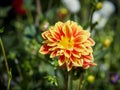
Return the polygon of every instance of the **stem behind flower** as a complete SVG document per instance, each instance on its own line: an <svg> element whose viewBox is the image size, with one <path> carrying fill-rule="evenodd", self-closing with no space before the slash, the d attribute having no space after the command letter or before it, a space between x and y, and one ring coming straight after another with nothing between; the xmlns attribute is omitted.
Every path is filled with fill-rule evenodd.
<svg viewBox="0 0 120 90"><path fill-rule="evenodd" d="M71 71L69 72L68 73L68 90L72 90L72 71Z"/></svg>
<svg viewBox="0 0 120 90"><path fill-rule="evenodd" d="M5 52L5 51L1 37L0 38L0 43L2 50L5 62L5 66L7 71L8 79L8 81L7 90L9 90L10 86L10 82L12 77L11 72L8 65L7 58Z"/></svg>
<svg viewBox="0 0 120 90"><path fill-rule="evenodd" d="M59 82L57 73L57 69L55 69L55 73L57 85L57 90L60 90Z"/></svg>

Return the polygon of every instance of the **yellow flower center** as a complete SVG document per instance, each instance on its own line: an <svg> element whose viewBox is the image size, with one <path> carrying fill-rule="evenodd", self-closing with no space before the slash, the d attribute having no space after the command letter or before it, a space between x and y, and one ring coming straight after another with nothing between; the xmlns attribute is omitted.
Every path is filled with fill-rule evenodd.
<svg viewBox="0 0 120 90"><path fill-rule="evenodd" d="M61 41L59 43L60 48L64 49L73 50L74 45L74 41L73 38L63 37L62 37Z"/></svg>

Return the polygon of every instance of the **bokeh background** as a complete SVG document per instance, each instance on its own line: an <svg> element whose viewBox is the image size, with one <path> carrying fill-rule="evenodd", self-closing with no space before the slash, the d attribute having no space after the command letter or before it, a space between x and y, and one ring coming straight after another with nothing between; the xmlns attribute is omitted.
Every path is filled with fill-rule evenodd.
<svg viewBox="0 0 120 90"><path fill-rule="evenodd" d="M57 22L60 21L64 22L68 20L72 20L75 21L83 27L84 29L91 30L91 37L95 40L96 44L93 48L94 52L94 58L97 66L85 70L83 85L82 83L83 90L120 90L120 0L0 0L0 36L3 42L7 58L8 64L12 74L12 78L10 86L10 90L57 90L55 85L54 78L50 77L55 75L54 68L55 64L51 63L51 60L48 55L44 56L39 53L40 46L42 45L43 38L41 37L41 33L46 30ZM7 86L7 79L8 81L7 73L1 47L0 48L0 90L6 90ZM59 69L57 73L60 79L60 86L61 90L64 90L64 77Z"/></svg>

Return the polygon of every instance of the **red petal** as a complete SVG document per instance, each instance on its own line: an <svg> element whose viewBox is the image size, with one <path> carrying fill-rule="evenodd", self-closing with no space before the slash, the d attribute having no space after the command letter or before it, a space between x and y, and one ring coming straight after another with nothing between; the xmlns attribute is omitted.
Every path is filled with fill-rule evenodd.
<svg viewBox="0 0 120 90"><path fill-rule="evenodd" d="M45 45L41 46L40 50L38 51L43 54L48 54L49 53L49 49L50 47L46 45L48 44L43 44Z"/></svg>
<svg viewBox="0 0 120 90"><path fill-rule="evenodd" d="M54 58L57 54L57 50L55 51L54 51L50 54L50 58Z"/></svg>
<svg viewBox="0 0 120 90"><path fill-rule="evenodd" d="M67 70L70 71L71 70L73 65L71 61L70 60L67 64Z"/></svg>
<svg viewBox="0 0 120 90"><path fill-rule="evenodd" d="M69 58L71 54L72 53L68 50L65 50L64 53L67 58Z"/></svg>
<svg viewBox="0 0 120 90"><path fill-rule="evenodd" d="M91 62L84 62L83 67L85 69L87 69L91 66L96 66L98 64Z"/></svg>
<svg viewBox="0 0 120 90"><path fill-rule="evenodd" d="M83 59L84 58L88 60L93 60L93 58L92 54L88 54L90 55L83 55Z"/></svg>
<svg viewBox="0 0 120 90"><path fill-rule="evenodd" d="M58 59L58 62L61 67L65 62L65 57L64 56L60 56Z"/></svg>

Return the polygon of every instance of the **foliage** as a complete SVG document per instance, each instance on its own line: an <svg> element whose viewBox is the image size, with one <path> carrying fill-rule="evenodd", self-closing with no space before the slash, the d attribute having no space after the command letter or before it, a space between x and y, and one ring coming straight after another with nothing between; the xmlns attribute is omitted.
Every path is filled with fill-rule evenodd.
<svg viewBox="0 0 120 90"><path fill-rule="evenodd" d="M9 68L12 76L10 86L10 90L57 90L59 85L59 90L66 90L66 80L68 72L64 69L59 67L57 62L56 62L47 55L43 55L39 53L39 50L42 45L43 37L42 39L41 33L46 30L53 25L58 21L66 22L66 20L72 20L78 23L86 29L91 29L92 37L96 43L93 49L95 64L96 62L98 66L90 68L86 70L80 69L70 72L74 78L72 90L77 90L78 87L76 85L78 81L77 78L82 77L81 83L81 87L85 90L120 90L120 79L118 78L115 83L111 83L111 79L112 81L117 74L120 78L120 67L119 63L120 57L119 52L120 54L120 44L119 40L120 36L120 24L119 26L120 20L120 0L110 0L115 6L115 10L113 14L111 14L103 28L94 28L101 22L94 22L96 23L91 22L92 18L94 12L101 9L96 8L97 3L107 1L105 0L79 0L81 5L80 9L77 13L73 13L69 11L61 1L62 0L24 0L23 5L25 12L21 14L16 12L15 11L12 5L13 0L0 0L0 36L2 40L4 47L6 55ZM8 79L7 74L4 58L2 51L0 48L0 90L7 90L7 83ZM58 58L53 58L56 59Z"/></svg>

